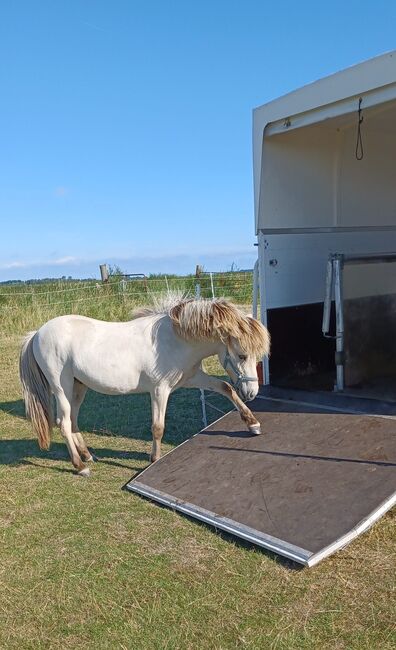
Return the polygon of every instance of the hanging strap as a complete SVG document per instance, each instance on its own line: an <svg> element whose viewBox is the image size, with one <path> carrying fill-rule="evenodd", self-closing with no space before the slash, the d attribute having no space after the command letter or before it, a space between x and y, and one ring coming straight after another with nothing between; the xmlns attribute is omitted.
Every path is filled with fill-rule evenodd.
<svg viewBox="0 0 396 650"><path fill-rule="evenodd" d="M355 153L355 156L358 161L362 160L364 156L363 145L362 140L361 125L363 121L363 118L361 106L362 102L362 98L360 96L359 100L358 113L358 120L357 137Z"/></svg>

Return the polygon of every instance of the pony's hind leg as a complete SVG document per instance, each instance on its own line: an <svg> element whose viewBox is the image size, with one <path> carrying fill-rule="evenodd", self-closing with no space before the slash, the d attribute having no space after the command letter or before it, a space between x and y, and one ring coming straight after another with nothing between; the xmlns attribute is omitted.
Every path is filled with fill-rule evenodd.
<svg viewBox="0 0 396 650"><path fill-rule="evenodd" d="M78 473L83 476L89 476L89 470L84 464L78 452L72 433L71 410L71 406L73 391L73 383L65 389L60 386L54 389L57 407L57 422L59 425L62 437L64 438L67 446L72 463Z"/></svg>
<svg viewBox="0 0 396 650"><path fill-rule="evenodd" d="M71 407L71 414L72 436L78 452L82 459L87 462L93 461L92 455L88 449L84 439L79 430L78 423L78 417L79 411L87 391L87 387L75 378L73 388L73 395Z"/></svg>
<svg viewBox="0 0 396 650"><path fill-rule="evenodd" d="M151 393L152 417L152 434L153 438L152 449L150 458L151 462L154 462L160 458L161 454L161 441L163 436L165 424L165 415L170 392L168 387L157 386Z"/></svg>

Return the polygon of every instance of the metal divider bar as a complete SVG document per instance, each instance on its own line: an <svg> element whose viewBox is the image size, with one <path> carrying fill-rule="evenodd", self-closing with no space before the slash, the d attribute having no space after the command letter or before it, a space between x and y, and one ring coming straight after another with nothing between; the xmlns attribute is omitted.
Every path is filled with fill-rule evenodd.
<svg viewBox="0 0 396 650"><path fill-rule="evenodd" d="M325 295L323 309L322 332L325 337L330 338L335 338L336 342L335 362L336 366L336 377L335 390L340 391L344 391L344 371L345 361L344 338L344 309L343 286L343 271L346 264L352 265L359 264L387 263L396 262L396 252L378 253L352 254L334 253L330 254L327 262ZM336 337L329 336L331 307L333 292L334 294L336 321Z"/></svg>
<svg viewBox="0 0 396 650"><path fill-rule="evenodd" d="M333 338L329 336L330 326L330 321L331 307L333 288L333 267L332 260L329 259L327 263L326 280L326 284L324 304L323 313L322 330L323 336Z"/></svg>
<svg viewBox="0 0 396 650"><path fill-rule="evenodd" d="M336 370L336 386L338 391L344 391L344 324L343 303L343 261L342 256L338 256L333 259L334 273L334 286L336 313L336 352L335 356Z"/></svg>

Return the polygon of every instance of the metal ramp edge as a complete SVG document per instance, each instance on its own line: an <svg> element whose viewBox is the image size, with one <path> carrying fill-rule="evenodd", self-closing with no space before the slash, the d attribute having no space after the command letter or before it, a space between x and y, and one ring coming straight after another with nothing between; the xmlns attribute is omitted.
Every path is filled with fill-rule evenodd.
<svg viewBox="0 0 396 650"><path fill-rule="evenodd" d="M151 488L137 481L133 481L125 485L127 489L171 508L172 509L199 520L240 538L279 554L304 565L309 567L309 561L312 556L311 552L282 540L276 538L270 535L262 533L254 529L241 524L233 520L219 516L212 512L191 504L184 502L153 488Z"/></svg>
<svg viewBox="0 0 396 650"><path fill-rule="evenodd" d="M301 564L306 567L312 567L335 552L345 547L357 537L366 531L389 510L396 504L396 492L373 511L347 534L337 540L317 553L313 553L309 551L272 536L243 525L231 519L219 516L212 512L191 504L184 502L153 488L148 487L136 480L132 480L125 486L128 490L168 507L173 510L189 516L230 534Z"/></svg>

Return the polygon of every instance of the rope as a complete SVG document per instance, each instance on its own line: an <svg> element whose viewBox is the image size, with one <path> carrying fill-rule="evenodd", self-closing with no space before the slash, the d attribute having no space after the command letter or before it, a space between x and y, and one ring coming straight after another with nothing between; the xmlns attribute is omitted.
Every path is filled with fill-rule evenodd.
<svg viewBox="0 0 396 650"><path fill-rule="evenodd" d="M358 117L357 139L356 143L355 156L358 161L362 160L364 156L364 153L362 140L361 125L364 118L363 118L361 106L362 102L362 97L359 98Z"/></svg>

